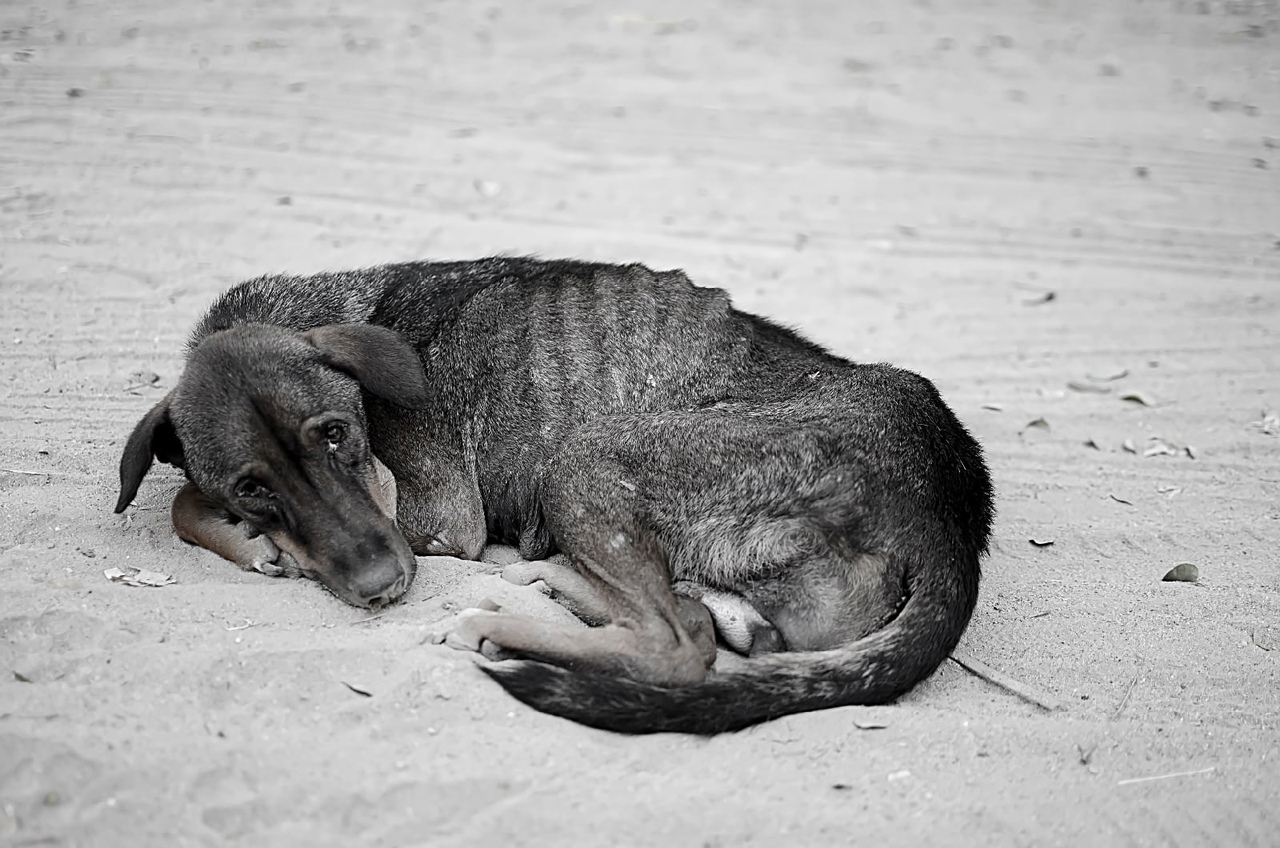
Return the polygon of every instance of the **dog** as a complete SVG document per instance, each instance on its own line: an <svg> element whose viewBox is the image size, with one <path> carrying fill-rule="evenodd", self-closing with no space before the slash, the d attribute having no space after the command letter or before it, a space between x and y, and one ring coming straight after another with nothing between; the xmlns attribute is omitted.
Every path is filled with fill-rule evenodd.
<svg viewBox="0 0 1280 848"><path fill-rule="evenodd" d="M122 452L118 514L131 503L154 458L184 469L188 481L173 500L172 518L179 536L254 571L314 577L347 604L379 608L404 594L415 574L415 554L477 558L488 542L517 545L522 559L503 574L516 584L542 584L589 627L552 624L491 609L466 610L451 624L445 644L503 660L480 666L512 695L538 710L624 734L673 731L711 735L805 710L893 701L931 674L955 647L974 609L993 516L993 489L981 449L926 378L888 365L852 363L764 318L738 311L720 289L694 286L682 272L623 265L503 257L463 262L418 262L306 277L268 276L241 283L220 297L194 329L183 374L173 390L139 421ZM731 669L711 668L721 647L745 657Z"/></svg>

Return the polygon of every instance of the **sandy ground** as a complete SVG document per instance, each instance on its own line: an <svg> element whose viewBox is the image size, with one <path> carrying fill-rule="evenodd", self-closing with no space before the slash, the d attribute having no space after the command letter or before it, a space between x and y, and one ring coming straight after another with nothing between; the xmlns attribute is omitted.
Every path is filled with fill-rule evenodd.
<svg viewBox="0 0 1280 848"><path fill-rule="evenodd" d="M218 845L1275 845L1280 823L1280 421L1263 417L1280 409L1280 7L1269 2L919 2L419 3L230 3L0 4L0 722L0 845ZM168 467L145 482L134 511L115 517L116 466L127 431L178 377L185 334L216 292L249 275L525 251L677 267L854 358L893 361L929 374L987 447L1000 493L1000 519L979 608L962 646L970 655L1061 702L1047 712L950 664L897 705L795 716L721 739L616 737L529 712L480 676L470 658L424 641L448 611L489 595L513 604L539 604L475 564L425 559L407 601L372 621L310 583L251 576L172 537L166 507L181 478ZM134 588L105 580L103 570L133 565L174 576L166 588ZM1198 584L1159 582L1180 561L1200 567Z"/></svg>

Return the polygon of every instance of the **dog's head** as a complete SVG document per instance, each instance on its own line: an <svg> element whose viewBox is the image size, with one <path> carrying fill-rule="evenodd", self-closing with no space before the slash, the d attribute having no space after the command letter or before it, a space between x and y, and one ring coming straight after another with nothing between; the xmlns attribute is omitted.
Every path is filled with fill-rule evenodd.
<svg viewBox="0 0 1280 848"><path fill-rule="evenodd" d="M356 606L378 605L402 595L415 573L415 559L404 537L379 504L379 491L368 437L362 390L403 407L422 408L427 404L425 377L417 354L404 338L390 329L366 324L331 325L300 333L267 325L244 325L209 335L192 350L184 373L176 387L141 420L127 442L121 462L121 491L115 512L122 512L130 504L154 458L182 468L201 492L291 554L307 575L319 580L341 599Z"/></svg>

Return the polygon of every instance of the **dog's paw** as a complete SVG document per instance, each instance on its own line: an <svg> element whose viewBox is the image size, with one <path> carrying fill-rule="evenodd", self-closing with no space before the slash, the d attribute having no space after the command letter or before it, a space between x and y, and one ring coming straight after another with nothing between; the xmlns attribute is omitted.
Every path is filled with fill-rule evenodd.
<svg viewBox="0 0 1280 848"><path fill-rule="evenodd" d="M272 577L298 577L303 575L302 569L291 555L279 549L269 537L254 530L246 530L246 554L237 563L243 570L256 572Z"/></svg>
<svg viewBox="0 0 1280 848"><path fill-rule="evenodd" d="M277 546L266 536L261 534L246 532L246 540L238 558L236 562L241 569L275 576L277 567L276 563L281 553Z"/></svg>
<svg viewBox="0 0 1280 848"><path fill-rule="evenodd" d="M507 564L502 568L501 575L505 581L520 586L530 586L544 580L542 565L545 563L525 561L521 560ZM545 592L549 592L544 583L542 588Z"/></svg>
<svg viewBox="0 0 1280 848"><path fill-rule="evenodd" d="M281 549L275 562L270 565L271 570L262 572L275 577L282 577L295 579L306 576L304 571L293 556Z"/></svg>
<svg viewBox="0 0 1280 848"><path fill-rule="evenodd" d="M461 611L445 634L443 644L456 650L479 652L488 632L487 623L498 614L492 610L475 608Z"/></svg>
<svg viewBox="0 0 1280 848"><path fill-rule="evenodd" d="M484 639L481 643L480 650L481 655L487 660L494 662L501 662L517 658L519 655L500 646L488 639Z"/></svg>
<svg viewBox="0 0 1280 848"><path fill-rule="evenodd" d="M479 602L477 607L463 610L456 614L443 630L433 634L431 641L435 644L442 644L455 650L479 653L490 659L501 659L506 657L504 650L487 638L491 623L500 613L500 607L488 598Z"/></svg>
<svg viewBox="0 0 1280 848"><path fill-rule="evenodd" d="M256 571L270 577L280 577L285 575L285 569L276 561L272 561L259 559L255 559L252 565L252 570Z"/></svg>

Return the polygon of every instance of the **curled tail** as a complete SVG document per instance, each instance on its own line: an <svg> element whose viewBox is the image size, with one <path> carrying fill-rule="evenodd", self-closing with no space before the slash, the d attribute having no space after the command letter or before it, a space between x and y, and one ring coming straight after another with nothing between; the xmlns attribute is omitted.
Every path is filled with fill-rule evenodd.
<svg viewBox="0 0 1280 848"><path fill-rule="evenodd" d="M591 672L576 671L533 661L508 662L483 669L512 695L532 708L597 728L626 733L681 732L708 735L735 730L790 714L846 705L870 705L892 701L929 676L952 651L968 623L977 599L978 565L976 560L929 565L918 577L912 593L898 616L881 630L840 648L824 651L771 654L749 660L742 670L708 676L703 682L694 685L662 686Z"/></svg>

